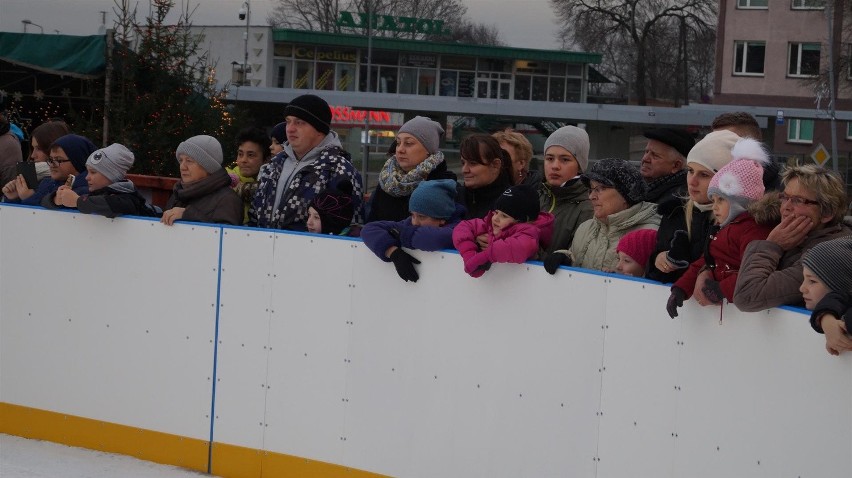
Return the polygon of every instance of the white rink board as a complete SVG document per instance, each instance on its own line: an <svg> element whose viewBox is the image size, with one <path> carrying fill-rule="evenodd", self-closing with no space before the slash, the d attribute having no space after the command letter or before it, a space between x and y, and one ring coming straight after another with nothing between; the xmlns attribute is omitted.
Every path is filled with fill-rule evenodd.
<svg viewBox="0 0 852 478"><path fill-rule="evenodd" d="M336 464L398 477L475 477L560 476L583 477L852 476L852 356L830 357L823 350L823 338L810 330L806 315L785 309L746 315L727 305L721 326L718 308L701 308L689 301L674 321L665 314L666 286L564 268L551 277L538 265L495 264L481 279L467 277L456 252L412 252L421 259L419 283L406 283L358 241L254 229L184 224L169 228L145 219L111 219L20 207L0 206L0 401L203 439L209 437L213 366L217 377L213 441ZM217 307L219 312L217 355L212 352ZM98 285L98 301L90 300L94 280ZM217 289L221 234L221 289ZM61 281L55 270L74 271Z"/></svg>
<svg viewBox="0 0 852 478"><path fill-rule="evenodd" d="M136 219L111 220L103 217L19 207L0 207L0 262L2 269L0 344L0 401L201 439L208 440L219 239L219 229L184 225L168 228L155 221Z"/></svg>
<svg viewBox="0 0 852 478"><path fill-rule="evenodd" d="M267 371L269 356L270 307L269 303L272 292L273 272L274 236L271 232L245 229L223 229L223 249L231 252L222 256L222 266L219 329L216 369L216 404L214 428L218 442L256 449L263 449L263 423L265 419Z"/></svg>

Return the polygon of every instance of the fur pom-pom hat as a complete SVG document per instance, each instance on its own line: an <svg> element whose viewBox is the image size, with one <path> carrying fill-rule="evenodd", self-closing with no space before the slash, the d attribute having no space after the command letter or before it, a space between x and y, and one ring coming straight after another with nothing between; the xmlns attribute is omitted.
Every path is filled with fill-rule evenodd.
<svg viewBox="0 0 852 478"><path fill-rule="evenodd" d="M751 138L743 138L738 140L731 151L732 161L720 169L712 178L708 190L708 195L711 199L718 195L727 199L731 205L729 216L722 225L722 227L746 210L749 204L760 199L765 194L765 188L763 180L764 168L770 161L768 153L761 143Z"/></svg>

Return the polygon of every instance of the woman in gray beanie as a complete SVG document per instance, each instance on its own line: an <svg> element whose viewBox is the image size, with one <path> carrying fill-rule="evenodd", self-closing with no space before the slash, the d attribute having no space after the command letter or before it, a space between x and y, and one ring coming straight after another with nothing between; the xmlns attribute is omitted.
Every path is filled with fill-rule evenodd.
<svg viewBox="0 0 852 478"><path fill-rule="evenodd" d="M444 131L440 124L424 116L417 116L402 125L397 133L395 153L385 163L380 173L378 185L372 195L366 222L379 221L401 221L409 216L409 198L420 182L427 180L449 179L456 180L456 175L448 170L443 154L439 148Z"/></svg>
<svg viewBox="0 0 852 478"><path fill-rule="evenodd" d="M832 355L838 355L843 352L852 351L852 337L849 332L852 328L852 237L849 236L822 242L805 252L802 260L803 272L803 281L799 289L802 294L807 308L813 311L810 320L811 326L819 333L824 333L826 338L826 350Z"/></svg>
<svg viewBox="0 0 852 478"><path fill-rule="evenodd" d="M569 251L556 251L545 259L545 268L551 274L555 272L559 265L568 265L611 272L615 270L618 262L616 247L621 237L634 230L643 229L657 229L661 218L656 212L656 205L642 200L645 193L645 184L637 168L626 161L619 159L602 159L593 164L582 176L581 180L590 189L589 198L593 208L593 218L584 222L578 227L571 245Z"/></svg>
<svg viewBox="0 0 852 478"><path fill-rule="evenodd" d="M207 135L199 135L190 138L180 144L176 151L176 157L180 165L181 180L175 185L172 196L167 203L161 222L167 225L171 225L178 220L198 222L221 223L238 225L242 223L243 215L243 204L241 199L231 188L231 178L222 166L223 156L221 145L215 138Z"/></svg>

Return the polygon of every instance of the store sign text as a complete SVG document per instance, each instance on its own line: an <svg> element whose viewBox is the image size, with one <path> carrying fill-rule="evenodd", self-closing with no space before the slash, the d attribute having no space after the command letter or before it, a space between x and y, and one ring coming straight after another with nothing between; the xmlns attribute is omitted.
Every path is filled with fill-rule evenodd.
<svg viewBox="0 0 852 478"><path fill-rule="evenodd" d="M369 25L374 29L401 32L412 32L424 34L445 35L450 33L449 29L444 27L444 20L422 19L410 17L395 17L391 15L381 15L377 14L369 15L365 13L342 11L337 21L337 25L342 27L361 28L365 28Z"/></svg>
<svg viewBox="0 0 852 478"><path fill-rule="evenodd" d="M376 111L356 110L346 106L331 106L332 116L332 122L357 123L364 123L369 115L370 122L375 123L389 124L392 123L391 113L387 111Z"/></svg>

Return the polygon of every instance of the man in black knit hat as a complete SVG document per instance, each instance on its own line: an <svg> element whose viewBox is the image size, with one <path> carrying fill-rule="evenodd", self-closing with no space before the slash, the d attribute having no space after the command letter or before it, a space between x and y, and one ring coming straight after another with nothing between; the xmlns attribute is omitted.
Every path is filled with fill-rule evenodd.
<svg viewBox="0 0 852 478"><path fill-rule="evenodd" d="M363 222L362 199L362 186L360 174L352 164L350 155L343 149L336 132L331 130L332 115L328 103L318 96L307 94L295 98L287 105L284 112L286 124L286 142L283 146L284 150L273 158L270 162L262 166L258 176L258 188L249 212L249 225L278 229L305 230L309 206L316 196L330 186L347 179L353 186L352 198L355 211L353 222L359 223Z"/></svg>

